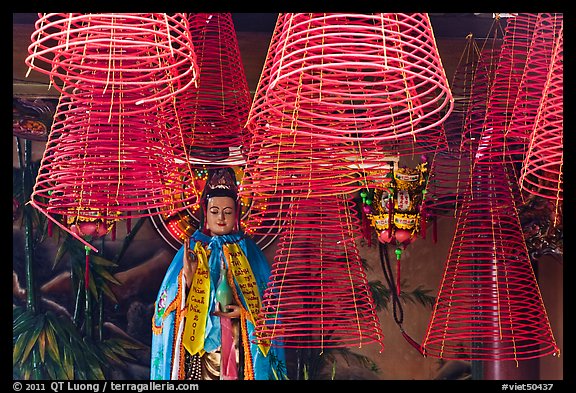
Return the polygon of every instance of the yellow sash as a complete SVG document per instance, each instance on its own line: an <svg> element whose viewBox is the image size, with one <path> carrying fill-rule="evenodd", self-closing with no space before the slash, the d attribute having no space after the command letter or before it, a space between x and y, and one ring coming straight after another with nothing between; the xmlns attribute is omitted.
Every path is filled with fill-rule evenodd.
<svg viewBox="0 0 576 393"><path fill-rule="evenodd" d="M248 310L247 317L255 326L261 306L261 300L257 284L254 275L246 257L239 245L234 243L224 245L223 250L229 266L236 280L245 300ZM270 347L268 340L264 340L258 344L265 357Z"/></svg>
<svg viewBox="0 0 576 393"><path fill-rule="evenodd" d="M186 303L187 310L182 341L185 348L193 355L197 353L203 356L204 350L203 348L204 344L205 328L209 305L210 289L210 284L208 260L206 251L199 241L195 245L194 250L198 263L197 267Z"/></svg>

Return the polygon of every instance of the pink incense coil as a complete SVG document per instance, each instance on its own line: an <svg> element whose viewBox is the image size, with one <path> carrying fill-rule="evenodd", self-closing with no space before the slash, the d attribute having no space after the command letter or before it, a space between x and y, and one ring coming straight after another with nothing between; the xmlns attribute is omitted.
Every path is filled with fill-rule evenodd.
<svg viewBox="0 0 576 393"><path fill-rule="evenodd" d="M563 14L540 13L538 17L534 31L534 35L520 86L520 90L516 99L511 121L508 127L507 131L516 148L510 153L515 153L515 162L524 160L536 117L539 110L543 92L549 74L553 52L559 32L563 25Z"/></svg>
<svg viewBox="0 0 576 393"><path fill-rule="evenodd" d="M185 18L180 14L171 15L165 14L111 14L101 13L93 14L61 13L40 14L31 37L33 43L28 47L29 55L25 61L29 67L50 76L55 88L63 93L62 86L74 86L83 80L82 88L97 93L113 92L119 89L147 89L147 95L135 103L152 102L168 102L171 97L188 88L195 82L198 72L193 46Z"/></svg>
<svg viewBox="0 0 576 393"><path fill-rule="evenodd" d="M528 193L559 202L563 200L563 79L563 28L560 28L554 47L554 51L550 69L547 79L532 133L530 142L521 173L520 182L521 188Z"/></svg>
<svg viewBox="0 0 576 393"><path fill-rule="evenodd" d="M364 168L385 167L391 158L383 154L381 150L376 148L366 149L359 148L357 143L343 142L298 133L290 134L286 129L283 134L268 133L262 129L255 129L252 135L251 149L247 156L245 192L257 196L275 196L279 193L288 193L291 197L312 195L321 196L353 193L362 187L361 181L365 179Z"/></svg>
<svg viewBox="0 0 576 393"><path fill-rule="evenodd" d="M31 204L61 226L57 217L87 219L97 216L105 220L119 220L124 213L129 213L131 218L153 215L149 209L157 209L155 214L177 212L196 202L197 196L187 159L182 154L180 129L167 128L175 116L171 106L156 106L155 112L149 111L137 116L123 116L120 121L115 118L109 118L108 111L109 103L92 101L87 97L78 102L62 97L57 109L52 131L49 137L31 198Z"/></svg>
<svg viewBox="0 0 576 393"><path fill-rule="evenodd" d="M431 165L427 188L427 192L425 202L426 210L430 216L457 217L460 208L462 204L463 196L469 186L472 162L467 155L458 151L452 152L441 151L435 155Z"/></svg>
<svg viewBox="0 0 576 393"><path fill-rule="evenodd" d="M251 102L251 98L244 70L231 14L227 13L192 13L187 15L200 73L197 89L187 89L177 96L176 103L187 146L191 149L191 158L207 165L229 166L232 160L236 160L236 164L244 159L241 153L248 136L244 128Z"/></svg>
<svg viewBox="0 0 576 393"><path fill-rule="evenodd" d="M360 347L365 344L379 343L383 350L383 337L366 277L354 239L356 235L360 236L358 220L350 214L350 200L340 196L322 198L298 199L292 203L290 212L279 241L268 286L263 295L261 309L256 327L256 335L261 339L274 340L273 345L291 348L315 348Z"/></svg>
<svg viewBox="0 0 576 393"><path fill-rule="evenodd" d="M502 165L477 165L473 174L471 192L467 194L459 214L453 243L451 247L434 309L422 345L425 355L445 359L498 361L511 360L519 361L559 353L559 349L555 342L526 246L515 205L509 188L502 179L506 177Z"/></svg>
<svg viewBox="0 0 576 393"><path fill-rule="evenodd" d="M477 150L476 163L485 164L511 162L515 162L515 155L519 150L518 146L507 132L507 126L511 120L514 107L519 90L535 28L537 18L537 14L526 14L520 13L508 21L505 32L494 80L490 90L486 113L486 118L482 130L481 140Z"/></svg>
<svg viewBox="0 0 576 393"><path fill-rule="evenodd" d="M284 134L288 131L292 133L316 136L339 141L352 141L362 144L372 140L378 142L381 150L396 154L394 147L399 146L404 154L434 151L440 143L446 145L445 135L435 128L443 121L423 123L429 117L441 112L445 118L452 108L452 98L439 57L427 14L280 14L275 29L247 125L250 130L264 126L270 134Z"/></svg>
<svg viewBox="0 0 576 393"><path fill-rule="evenodd" d="M498 35L494 35L487 46L482 47L471 89L470 98L470 103L467 110L461 141L460 151L467 156L469 160L474 160L479 141L485 121L491 86L492 86L500 52L500 46L496 44Z"/></svg>

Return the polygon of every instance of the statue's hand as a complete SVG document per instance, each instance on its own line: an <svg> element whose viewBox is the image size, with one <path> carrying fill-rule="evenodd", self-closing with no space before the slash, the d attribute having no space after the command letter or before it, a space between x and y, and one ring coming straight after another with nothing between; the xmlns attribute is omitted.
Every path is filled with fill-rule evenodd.
<svg viewBox="0 0 576 393"><path fill-rule="evenodd" d="M217 310L213 312L213 315L230 318L239 318L240 316L241 311L241 307L237 305L231 304L226 306L227 311L220 311L218 307Z"/></svg>
<svg viewBox="0 0 576 393"><path fill-rule="evenodd" d="M192 283L193 277L197 268L198 262L195 254L193 250L190 250L189 239L184 242L183 272L186 283L186 288L190 288Z"/></svg>

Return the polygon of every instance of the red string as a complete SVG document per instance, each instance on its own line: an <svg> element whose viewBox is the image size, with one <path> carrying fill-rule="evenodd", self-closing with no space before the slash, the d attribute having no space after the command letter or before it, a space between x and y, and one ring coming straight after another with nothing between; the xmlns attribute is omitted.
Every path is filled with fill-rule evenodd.
<svg viewBox="0 0 576 393"><path fill-rule="evenodd" d="M89 273L90 253L90 248L86 247L85 247L86 252L85 261L85 289L88 290L89 286Z"/></svg>

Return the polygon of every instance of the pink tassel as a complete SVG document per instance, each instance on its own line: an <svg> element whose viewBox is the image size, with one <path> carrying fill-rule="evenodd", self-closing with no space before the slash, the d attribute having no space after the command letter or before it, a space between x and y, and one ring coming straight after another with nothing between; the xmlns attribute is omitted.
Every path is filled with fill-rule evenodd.
<svg viewBox="0 0 576 393"><path fill-rule="evenodd" d="M371 231L372 229L369 223L369 221L366 214L364 210L362 208L362 224L361 229L362 227L362 233L363 237L367 240L368 246L369 247L371 247L371 239L372 241Z"/></svg>
<svg viewBox="0 0 576 393"><path fill-rule="evenodd" d="M401 330L401 332L403 336L407 341L409 343L416 349L421 353L420 354L424 355L424 351L420 344L418 343L413 339L403 330Z"/></svg>
<svg viewBox="0 0 576 393"><path fill-rule="evenodd" d="M89 273L90 253L90 248L86 246L85 247L86 254L85 261L85 289L88 290L89 286Z"/></svg>

